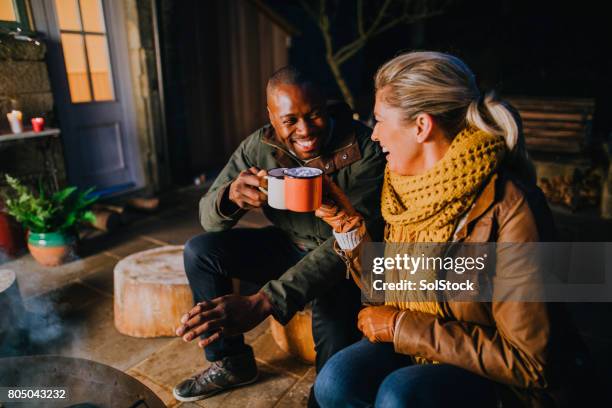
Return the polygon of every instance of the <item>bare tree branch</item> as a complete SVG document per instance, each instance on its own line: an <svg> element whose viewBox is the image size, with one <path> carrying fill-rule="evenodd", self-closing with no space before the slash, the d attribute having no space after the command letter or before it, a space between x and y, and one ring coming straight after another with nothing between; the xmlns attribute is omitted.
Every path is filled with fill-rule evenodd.
<svg viewBox="0 0 612 408"><path fill-rule="evenodd" d="M364 36L365 35L363 18L363 0L357 0L357 20L358 32L360 36Z"/></svg>
<svg viewBox="0 0 612 408"><path fill-rule="evenodd" d="M402 24L406 24L413 23L420 20L429 18L438 15L442 14L444 12L441 10L432 11L427 13L423 13L418 15L405 15L401 17L395 19L391 21L383 26L372 35L372 37L376 36L389 29L397 25Z"/></svg>
<svg viewBox="0 0 612 408"><path fill-rule="evenodd" d="M366 45L366 43L374 37L400 24L407 24L432 17L443 13L444 9L450 4L452 0L443 0L439 5L432 8L428 7L430 0L404 0L402 6L394 16L388 14L389 9L394 0L385 0L371 24L367 28L364 17L364 0L357 0L357 38L342 47L334 53L333 39L330 29L330 18L327 12L326 0L319 0L318 10L308 4L306 0L300 0L301 5L308 15L315 21L321 32L324 42L327 62L346 102L354 109L354 98L342 74L340 67Z"/></svg>
<svg viewBox="0 0 612 408"><path fill-rule="evenodd" d="M325 16L326 6L326 0L319 0L319 13L320 19L324 14Z"/></svg>
<svg viewBox="0 0 612 408"><path fill-rule="evenodd" d="M357 53L364 46L368 39L367 37L361 37L360 39L352 43L348 46L343 48L343 53L335 53L334 58L340 65Z"/></svg>
<svg viewBox="0 0 612 408"><path fill-rule="evenodd" d="M364 34L359 36L356 40L346 45L336 52L334 58L344 61L348 59L343 56L344 53L349 52L351 56L355 53L350 50L359 45L360 47L364 45L367 41L373 32L375 32L376 28L382 21L387 9L393 1L391 0L385 0L385 2L379 11L373 23Z"/></svg>
<svg viewBox="0 0 612 408"><path fill-rule="evenodd" d="M318 17L314 11L310 6L306 0L300 0L300 4L301 6L308 15L319 25L318 21Z"/></svg>
<svg viewBox="0 0 612 408"><path fill-rule="evenodd" d="M368 30L365 35L368 36L373 32L374 32L376 28L381 22L386 13L387 8L391 5L392 1L393 0L385 0L385 2L381 8L372 25Z"/></svg>

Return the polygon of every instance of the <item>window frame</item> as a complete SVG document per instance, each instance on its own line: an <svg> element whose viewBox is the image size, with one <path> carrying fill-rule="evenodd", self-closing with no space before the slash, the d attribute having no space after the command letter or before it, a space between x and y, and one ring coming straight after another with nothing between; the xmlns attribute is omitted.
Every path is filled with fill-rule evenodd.
<svg viewBox="0 0 612 408"><path fill-rule="evenodd" d="M12 0L13 6L16 12L18 21L14 21L0 20L0 27L5 29L14 30L18 28L22 30L22 32L29 34L33 34L33 29L32 24L30 18L31 13L30 10L29 0Z"/></svg>
<svg viewBox="0 0 612 408"><path fill-rule="evenodd" d="M69 95L71 104L104 103L117 101L118 97L110 48L111 47L107 21L107 12L104 0L100 0L100 4L102 13L101 15L104 26L104 31L99 32L86 30L83 18L81 0L76 0L79 19L81 26L81 30L67 29L62 29L58 20L58 30L60 37L59 43L62 48L62 52L64 59L64 65L66 72L67 79L68 77L67 67L61 38L62 34L70 34L82 36L83 46L90 100L86 101L72 101L72 93L69 85ZM112 95L112 99L96 99L91 68L89 54L89 48L87 44L87 36L97 36L105 38L106 53L108 61L109 75L110 79L109 84L111 88Z"/></svg>

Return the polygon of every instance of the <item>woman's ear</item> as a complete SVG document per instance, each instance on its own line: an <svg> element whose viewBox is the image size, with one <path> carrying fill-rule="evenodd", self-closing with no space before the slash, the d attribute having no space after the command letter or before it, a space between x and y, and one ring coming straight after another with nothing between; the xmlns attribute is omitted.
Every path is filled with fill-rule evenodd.
<svg viewBox="0 0 612 408"><path fill-rule="evenodd" d="M433 117L429 114L425 113L421 113L417 115L415 120L416 130L416 141L419 143L424 143L431 140L433 127L434 127L434 121Z"/></svg>

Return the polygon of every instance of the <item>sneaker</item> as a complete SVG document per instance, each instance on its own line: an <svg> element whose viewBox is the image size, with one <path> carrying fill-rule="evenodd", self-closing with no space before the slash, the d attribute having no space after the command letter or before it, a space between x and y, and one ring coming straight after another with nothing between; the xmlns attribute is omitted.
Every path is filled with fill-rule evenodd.
<svg viewBox="0 0 612 408"><path fill-rule="evenodd" d="M225 390L252 383L256 381L258 377L258 371L253 353L250 351L240 355L226 357L218 361L212 362L210 366L201 373L178 384L173 390L173 394L176 399L180 401L189 402L204 399L213 396Z"/></svg>

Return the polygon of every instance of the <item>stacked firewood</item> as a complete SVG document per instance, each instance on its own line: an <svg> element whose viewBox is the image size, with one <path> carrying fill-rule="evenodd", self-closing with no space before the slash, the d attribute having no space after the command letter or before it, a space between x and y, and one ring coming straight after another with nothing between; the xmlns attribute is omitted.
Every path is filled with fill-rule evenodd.
<svg viewBox="0 0 612 408"><path fill-rule="evenodd" d="M148 213L153 213L158 209L160 202L160 198L142 198L138 197L129 199L124 205L115 205L98 203L94 205L92 210L96 219L92 224L94 228L104 231L113 231L121 225L129 223L133 217L129 210L135 210Z"/></svg>
<svg viewBox="0 0 612 408"><path fill-rule="evenodd" d="M544 177L540 178L538 183L550 203L557 204L567 207L572 211L599 205L601 195L602 179L601 174L594 169L590 169L583 171L576 169L572 175L560 176L555 176L549 179Z"/></svg>

